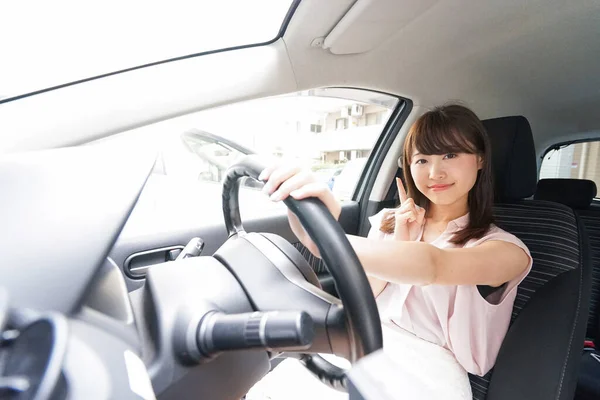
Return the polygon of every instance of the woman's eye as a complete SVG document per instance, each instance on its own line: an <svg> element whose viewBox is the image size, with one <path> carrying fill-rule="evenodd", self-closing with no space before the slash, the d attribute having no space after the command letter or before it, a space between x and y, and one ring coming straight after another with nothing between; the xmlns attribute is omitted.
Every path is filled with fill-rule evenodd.
<svg viewBox="0 0 600 400"><path fill-rule="evenodd" d="M426 160L424 159L419 159L415 161L415 164L422 164L426 163Z"/></svg>
<svg viewBox="0 0 600 400"><path fill-rule="evenodd" d="M457 157L457 154L453 153L450 153L446 155L445 158L448 159L452 159Z"/></svg>

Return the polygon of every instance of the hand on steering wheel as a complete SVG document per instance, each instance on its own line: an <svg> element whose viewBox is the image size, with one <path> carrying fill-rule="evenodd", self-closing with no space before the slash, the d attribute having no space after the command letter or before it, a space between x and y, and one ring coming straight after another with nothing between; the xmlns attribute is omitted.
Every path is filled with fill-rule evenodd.
<svg viewBox="0 0 600 400"><path fill-rule="evenodd" d="M265 181L263 192L270 196L271 201L282 201L286 199L290 196L296 200L302 200L308 198L318 198L326 207L337 221L341 212L341 205L335 198L328 186L324 182L320 182L313 172L298 165L290 163L275 163L265 168L258 177L258 181ZM298 238L300 242L312 252L315 256L320 257L316 244L312 241L296 215L288 209L288 217L291 229Z"/></svg>

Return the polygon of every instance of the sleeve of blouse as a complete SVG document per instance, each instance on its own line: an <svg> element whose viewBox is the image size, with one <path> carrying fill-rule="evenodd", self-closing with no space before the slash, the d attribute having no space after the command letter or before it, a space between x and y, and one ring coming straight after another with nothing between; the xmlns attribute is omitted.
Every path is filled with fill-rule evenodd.
<svg viewBox="0 0 600 400"><path fill-rule="evenodd" d="M371 225L367 238L372 239L383 239L385 235L380 229L381 223L385 210L385 208L376 214L368 218Z"/></svg>
<svg viewBox="0 0 600 400"><path fill-rule="evenodd" d="M473 247L488 241L502 241L514 244L523 250L529 258L529 263L526 269L521 274L509 281L500 299L499 300L500 302L506 298L508 294L517 289L517 287L529 273L531 270L533 262L529 249L520 239L496 226L493 226L485 236L471 244L467 247Z"/></svg>

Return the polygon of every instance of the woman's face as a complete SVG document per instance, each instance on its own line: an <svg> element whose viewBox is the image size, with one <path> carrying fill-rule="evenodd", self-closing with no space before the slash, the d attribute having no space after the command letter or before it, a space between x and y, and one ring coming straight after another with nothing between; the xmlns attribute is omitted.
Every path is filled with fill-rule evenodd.
<svg viewBox="0 0 600 400"><path fill-rule="evenodd" d="M422 193L433 203L437 205L450 205L467 198L469 192L473 187L476 181L478 171L482 166L482 161L481 157L475 154L461 153L450 153L442 155L424 155L415 150L412 155L410 169L411 175L418 190Z"/></svg>

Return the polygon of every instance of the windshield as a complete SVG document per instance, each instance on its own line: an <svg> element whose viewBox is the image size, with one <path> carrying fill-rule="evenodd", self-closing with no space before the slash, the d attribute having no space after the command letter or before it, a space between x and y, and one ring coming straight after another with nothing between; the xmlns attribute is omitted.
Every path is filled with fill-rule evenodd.
<svg viewBox="0 0 600 400"><path fill-rule="evenodd" d="M267 42L277 37L293 0L174 0L167 2L154 2L143 0L89 2L76 0L59 0L50 2L11 1L0 4L0 37L5 38L0 43L0 100L108 73L183 56L220 49Z"/></svg>

